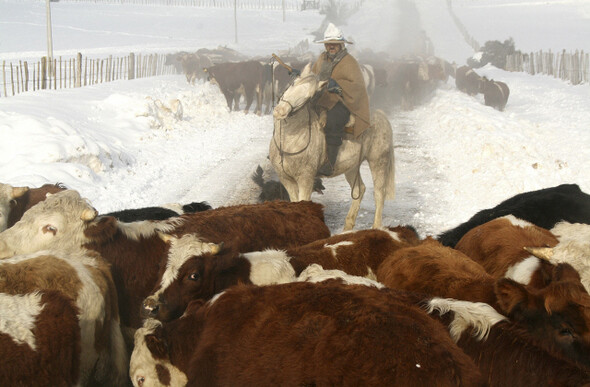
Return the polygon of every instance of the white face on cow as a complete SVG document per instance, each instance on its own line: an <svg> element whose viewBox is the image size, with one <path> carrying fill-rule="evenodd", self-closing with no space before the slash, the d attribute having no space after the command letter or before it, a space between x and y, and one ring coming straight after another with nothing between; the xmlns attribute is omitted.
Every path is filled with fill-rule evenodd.
<svg viewBox="0 0 590 387"><path fill-rule="evenodd" d="M311 65L307 64L301 74L289 88L283 94L273 112L274 118L280 120L285 118L293 111L298 109L316 93L323 83L319 82L317 76L311 72Z"/></svg>
<svg viewBox="0 0 590 387"><path fill-rule="evenodd" d="M25 254L47 249L70 250L78 249L87 241L84 233L87 223L96 217L97 211L83 198L75 190L65 190L53 195L48 195L47 199L40 202L24 213L23 217L12 227L0 233L0 259L19 254Z"/></svg>
<svg viewBox="0 0 590 387"><path fill-rule="evenodd" d="M136 330L134 340L134 349L131 356L129 374L135 387L154 387L163 385L158 376L158 372L168 374L170 383L167 386L186 386L188 380L185 374L172 364L167 357L156 359L148 347L146 341L146 337L154 334L157 327L162 325L159 321L152 319L146 319L142 328Z"/></svg>

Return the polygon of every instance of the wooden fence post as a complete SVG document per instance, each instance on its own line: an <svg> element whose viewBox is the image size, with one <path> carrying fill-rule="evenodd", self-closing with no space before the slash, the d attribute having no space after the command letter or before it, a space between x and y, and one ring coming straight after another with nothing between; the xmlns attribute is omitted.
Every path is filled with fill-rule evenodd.
<svg viewBox="0 0 590 387"><path fill-rule="evenodd" d="M26 88L23 90L28 91L29 76L28 63L27 61L24 61L25 80L24 87Z"/></svg>
<svg viewBox="0 0 590 387"><path fill-rule="evenodd" d="M14 86L14 82L13 67L11 62L10 66L11 82L12 96L16 95L15 94Z"/></svg>
<svg viewBox="0 0 590 387"><path fill-rule="evenodd" d="M82 63L82 55L81 53L77 53L76 68L76 76L75 87L79 88L80 86L81 88L81 83Z"/></svg>
<svg viewBox="0 0 590 387"><path fill-rule="evenodd" d="M135 78L135 57L134 53L130 53L129 57L128 70L128 80L136 79Z"/></svg>

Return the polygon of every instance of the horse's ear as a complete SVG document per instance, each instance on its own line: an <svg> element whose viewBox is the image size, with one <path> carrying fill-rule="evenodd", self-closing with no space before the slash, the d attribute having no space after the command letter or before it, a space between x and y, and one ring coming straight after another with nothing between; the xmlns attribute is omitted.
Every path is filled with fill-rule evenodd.
<svg viewBox="0 0 590 387"><path fill-rule="evenodd" d="M309 64L306 64L301 74L301 78L302 77L309 75L311 72L311 63L307 63Z"/></svg>

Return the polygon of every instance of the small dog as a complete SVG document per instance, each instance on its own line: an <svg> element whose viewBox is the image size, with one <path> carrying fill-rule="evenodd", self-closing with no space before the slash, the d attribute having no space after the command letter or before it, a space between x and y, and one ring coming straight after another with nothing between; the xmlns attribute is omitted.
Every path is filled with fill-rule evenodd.
<svg viewBox="0 0 590 387"><path fill-rule="evenodd" d="M259 202L278 200L289 201L289 196L283 185L278 181L271 180L265 182L263 176L263 170L260 165L256 168L256 172L252 174L252 179L262 190L258 198ZM323 195L324 187L320 178L316 177L314 181L313 191Z"/></svg>

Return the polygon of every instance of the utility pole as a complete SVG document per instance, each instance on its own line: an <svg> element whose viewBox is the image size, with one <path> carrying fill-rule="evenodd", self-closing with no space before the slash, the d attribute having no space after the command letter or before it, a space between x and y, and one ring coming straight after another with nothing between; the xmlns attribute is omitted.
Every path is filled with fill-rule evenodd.
<svg viewBox="0 0 590 387"><path fill-rule="evenodd" d="M282 0L282 5L283 17L283 21L284 23L286 19L285 16L285 0Z"/></svg>
<svg viewBox="0 0 590 387"><path fill-rule="evenodd" d="M237 45L238 41L237 22L237 0L234 0L234 17L235 35L235 42Z"/></svg>
<svg viewBox="0 0 590 387"><path fill-rule="evenodd" d="M50 4L50 0L46 0L46 5L47 27L47 50L48 62L49 74L52 74L53 57L52 36L51 15Z"/></svg>

